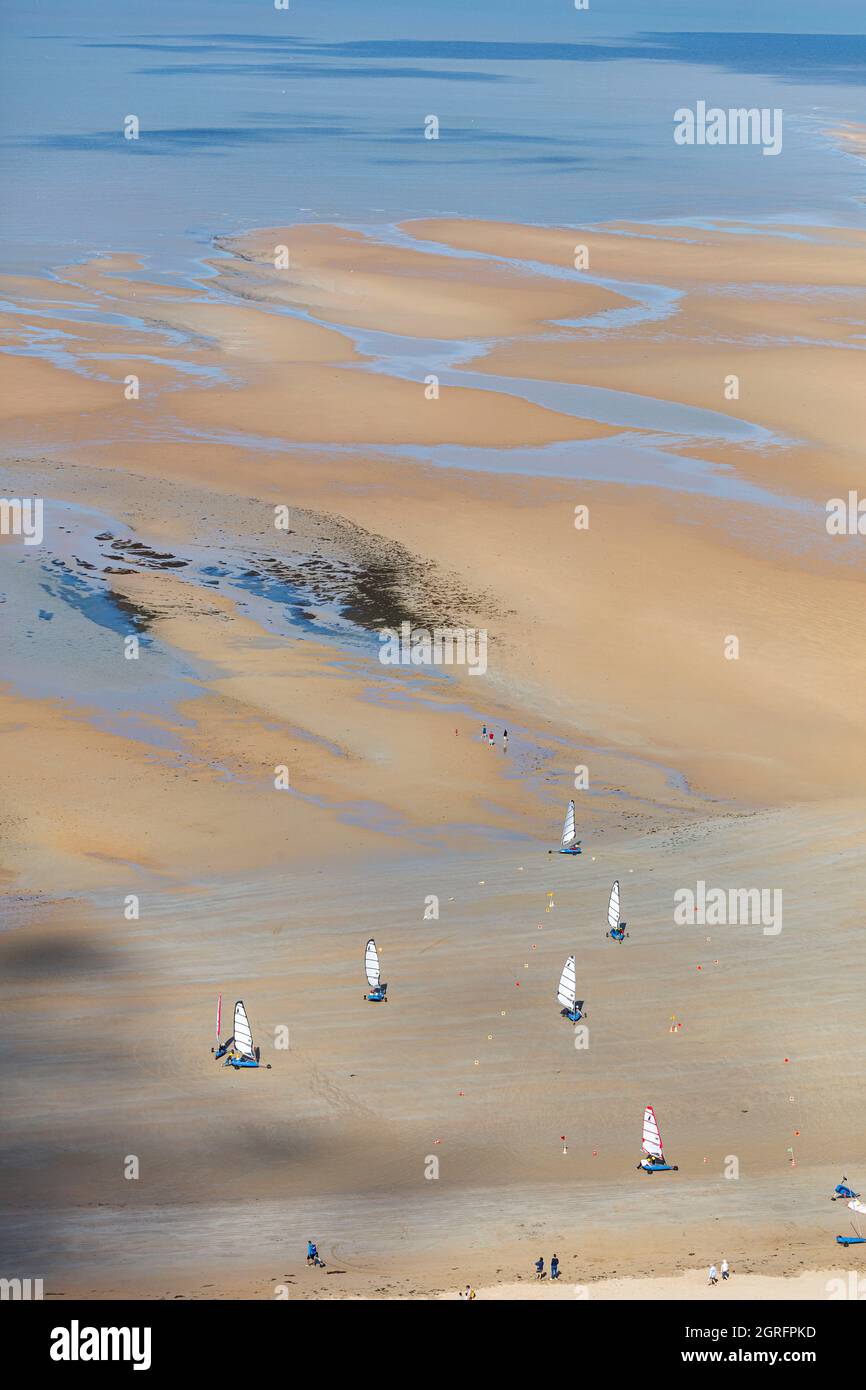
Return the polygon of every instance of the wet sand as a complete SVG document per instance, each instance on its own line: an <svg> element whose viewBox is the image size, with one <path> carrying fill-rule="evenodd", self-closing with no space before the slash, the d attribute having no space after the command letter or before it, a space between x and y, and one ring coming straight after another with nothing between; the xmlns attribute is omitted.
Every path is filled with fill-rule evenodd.
<svg viewBox="0 0 866 1390"><path fill-rule="evenodd" d="M536 846L287 869L282 874L162 885L140 873L125 886L140 895L140 919L128 922L117 890L92 894L87 908L66 902L22 908L22 924L2 941L2 978L12 987L7 1138L5 1245L58 1292L207 1293L206 1286L271 1298L274 1274L306 1278L304 1242L315 1237L333 1278L316 1272L313 1293L401 1294L526 1277L537 1254L558 1251L568 1280L674 1274L725 1255L742 1272L775 1274L838 1264L857 1270L857 1251L840 1252L833 1241L850 1214L826 1199L857 1148L859 1120L850 1103L864 1084L856 898L864 841L860 807L847 810L733 815L659 834L598 838L578 860L551 859ZM767 936L759 926L674 925L673 893L706 873L716 884L771 882L784 893L783 929ZM234 1074L208 1056L215 1000L222 989L225 1005L242 996L271 1071ZM575 950L588 1017L588 1047L578 1049L553 997L562 959ZM643 1104L654 1104L676 1172L647 1176L636 1171ZM391 1003L376 1009L363 1001L362 942L373 932L379 944ZM620 947L605 939L607 890L618 873L631 937ZM122 1176L128 1155L140 1159L138 1180ZM423 917L430 894L438 897L438 919ZM273 1044L281 1026L288 1028L288 1050ZM310 1277L289 1295L309 1296Z"/></svg>

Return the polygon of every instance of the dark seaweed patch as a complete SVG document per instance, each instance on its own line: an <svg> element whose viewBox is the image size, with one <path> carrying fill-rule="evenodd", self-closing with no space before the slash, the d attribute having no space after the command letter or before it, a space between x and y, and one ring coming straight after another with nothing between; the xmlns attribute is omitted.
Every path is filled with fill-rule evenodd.
<svg viewBox="0 0 866 1390"><path fill-rule="evenodd" d="M138 631L147 632L160 615L155 611L147 608L110 589L109 598L114 605Z"/></svg>

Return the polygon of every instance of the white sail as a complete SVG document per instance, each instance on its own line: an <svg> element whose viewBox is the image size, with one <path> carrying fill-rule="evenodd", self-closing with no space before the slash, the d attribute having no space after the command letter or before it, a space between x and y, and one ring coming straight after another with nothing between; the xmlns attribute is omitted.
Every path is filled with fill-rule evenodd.
<svg viewBox="0 0 866 1390"><path fill-rule="evenodd" d="M254 1057L252 1035L250 1026L242 1000L237 1002L235 1006L234 1025L234 1045L237 1052L243 1056Z"/></svg>
<svg viewBox="0 0 866 1390"><path fill-rule="evenodd" d="M643 1128L643 1152L651 1157L664 1158L660 1132L652 1106L647 1106L644 1113Z"/></svg>
<svg viewBox="0 0 866 1390"><path fill-rule="evenodd" d="M372 938L366 943L365 956L365 967L368 984L371 989L378 989L380 981L380 963L375 942Z"/></svg>
<svg viewBox="0 0 866 1390"><path fill-rule="evenodd" d="M619 882L615 881L611 890L608 909L608 918L609 926L612 930L618 928L620 919L620 893Z"/></svg>
<svg viewBox="0 0 866 1390"><path fill-rule="evenodd" d="M575 840L575 809L574 800L569 802L566 814L563 829L561 841L562 848L567 848L572 846Z"/></svg>
<svg viewBox="0 0 866 1390"><path fill-rule="evenodd" d="M858 1200L852 1200L847 1203L849 1209L862 1215L866 1215L866 1204Z"/></svg>
<svg viewBox="0 0 866 1390"><path fill-rule="evenodd" d="M562 972L557 995L557 999L563 1006L573 1011L575 1006L576 987L575 958L572 954L567 960Z"/></svg>

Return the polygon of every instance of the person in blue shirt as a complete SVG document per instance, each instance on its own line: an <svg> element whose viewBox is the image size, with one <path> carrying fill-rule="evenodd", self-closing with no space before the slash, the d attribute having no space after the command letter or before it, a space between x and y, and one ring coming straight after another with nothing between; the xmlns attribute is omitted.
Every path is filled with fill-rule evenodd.
<svg viewBox="0 0 866 1390"><path fill-rule="evenodd" d="M558 1257L555 1253L552 1257L550 1267L550 1276L553 1281L559 1277L559 1264Z"/></svg>
<svg viewBox="0 0 866 1390"><path fill-rule="evenodd" d="M545 1277L544 1266L544 1258L542 1257L535 1262L536 1278L540 1280Z"/></svg>

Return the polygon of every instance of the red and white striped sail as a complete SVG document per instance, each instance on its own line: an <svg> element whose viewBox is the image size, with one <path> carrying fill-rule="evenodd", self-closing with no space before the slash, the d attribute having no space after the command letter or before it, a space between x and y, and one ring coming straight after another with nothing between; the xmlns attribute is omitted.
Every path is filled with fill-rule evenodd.
<svg viewBox="0 0 866 1390"><path fill-rule="evenodd" d="M652 1106L647 1106L644 1113L643 1128L643 1151L648 1157L664 1158L659 1127Z"/></svg>

